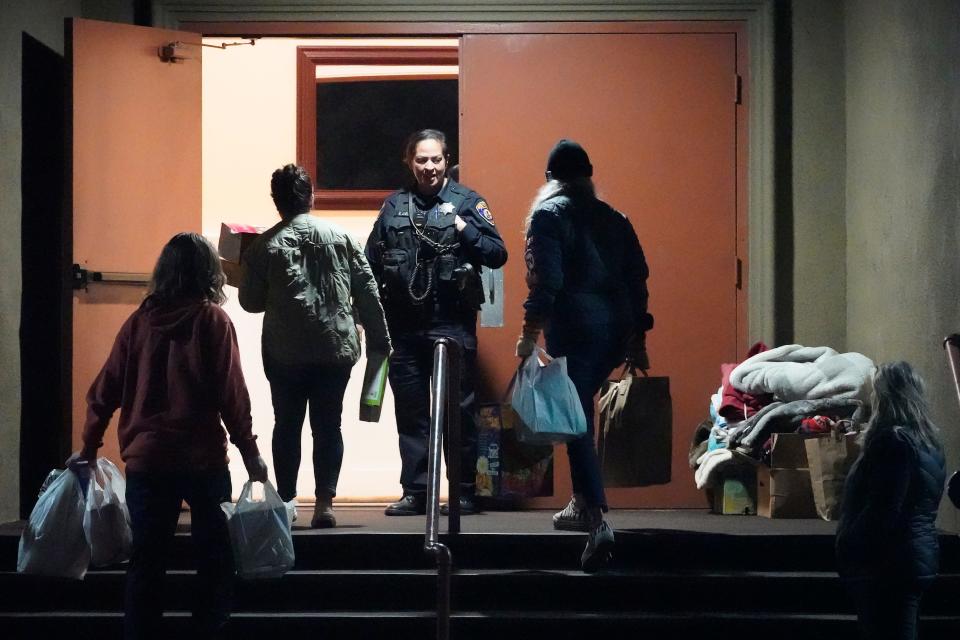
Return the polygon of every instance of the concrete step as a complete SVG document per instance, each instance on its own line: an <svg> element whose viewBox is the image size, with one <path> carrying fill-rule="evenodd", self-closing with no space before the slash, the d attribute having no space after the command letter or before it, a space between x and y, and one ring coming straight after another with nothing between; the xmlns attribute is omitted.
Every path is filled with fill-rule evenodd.
<svg viewBox="0 0 960 640"><path fill-rule="evenodd" d="M833 640L856 637L856 623L853 615L742 613L704 613L696 608L667 614L634 611L598 614L590 611L458 611L451 618L451 637L461 640L487 640L494 638L533 640L584 637L640 637L644 634L666 634L679 639L741 640L748 637L768 637L780 640ZM366 640L391 640L435 637L436 621L432 611L383 612L358 610L305 613L238 613L232 617L229 635L232 640L256 640L301 634L328 639L362 638ZM120 637L122 614L92 611L84 613L35 614L31 613L0 613L0 627L8 640L36 640L40 638L68 637L72 640L97 640ZM925 616L921 617L920 636L927 640L955 640L960 621L957 616ZM164 637L190 638L190 617L182 611L164 615Z"/></svg>
<svg viewBox="0 0 960 640"><path fill-rule="evenodd" d="M614 567L623 570L664 570L835 571L833 535L737 535L680 531L644 531L618 530ZM364 569L398 570L433 568L433 560L423 552L423 535L411 533L353 532L346 529L320 534L294 532L296 568L333 570ZM582 534L490 533L466 533L456 536L443 535L440 539L452 549L455 566L460 569L576 570L586 537ZM193 569L193 548L188 534L176 534L170 553L170 569ZM941 571L960 573L960 537L945 534L941 539ZM13 571L16 565L18 535L0 535L0 571Z"/></svg>
<svg viewBox="0 0 960 640"><path fill-rule="evenodd" d="M666 613L695 609L705 613L723 614L757 612L788 614L852 614L852 606L837 575L829 572L612 572L588 576L578 571L532 571L464 570L454 574L452 582L452 608L459 610L587 610L599 613L633 612ZM371 610L386 612L433 609L436 605L437 578L434 571L335 570L323 571L293 571L277 580L238 581L234 609L239 612L311 612ZM7 594L0 602L1 612L51 612L122 611L125 573L116 570L89 572L84 581L62 580L0 572L0 593ZM960 574L942 574L924 597L923 611L932 615L960 614ZM191 571L169 571L163 603L166 610L189 610L196 588L196 574Z"/></svg>

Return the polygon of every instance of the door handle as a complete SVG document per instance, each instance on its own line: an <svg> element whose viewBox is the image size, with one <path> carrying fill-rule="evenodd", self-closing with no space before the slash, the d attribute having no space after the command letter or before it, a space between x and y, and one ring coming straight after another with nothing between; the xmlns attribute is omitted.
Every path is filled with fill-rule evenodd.
<svg viewBox="0 0 960 640"><path fill-rule="evenodd" d="M90 270L81 268L80 265L75 263L72 268L72 288L75 290L87 290L90 283L116 284L126 285L143 286L149 285L152 274L127 272L103 272Z"/></svg>

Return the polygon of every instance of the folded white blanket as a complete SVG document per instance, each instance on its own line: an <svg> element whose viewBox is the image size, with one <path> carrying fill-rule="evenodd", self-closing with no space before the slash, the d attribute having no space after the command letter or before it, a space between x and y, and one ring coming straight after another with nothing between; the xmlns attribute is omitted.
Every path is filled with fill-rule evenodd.
<svg viewBox="0 0 960 640"><path fill-rule="evenodd" d="M771 392L778 399L785 402L806 399L816 399L832 397L859 399L868 403L870 384L875 368L873 361L860 353L852 352L840 354L830 347L807 347L793 343L759 353L744 361L731 372L730 381L735 388L753 395Z"/></svg>

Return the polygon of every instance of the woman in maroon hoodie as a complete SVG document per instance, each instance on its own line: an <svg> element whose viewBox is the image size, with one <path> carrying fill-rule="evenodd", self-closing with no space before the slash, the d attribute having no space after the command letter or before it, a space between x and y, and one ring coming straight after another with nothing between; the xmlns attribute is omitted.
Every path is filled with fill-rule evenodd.
<svg viewBox="0 0 960 640"><path fill-rule="evenodd" d="M157 261L146 299L122 326L107 360L87 394L88 409L81 450L67 461L94 460L114 411L120 409L117 433L127 474L126 498L131 517L133 552L127 574L125 601L125 639L161 637L163 583L166 551L175 532L182 500L191 506L191 530L196 552L199 585L193 601L194 624L203 637L219 637L229 617L232 596L233 564L228 533L220 502L232 498L227 453L227 435L239 450L251 480L266 481L267 468L259 453L251 427L250 401L241 368L235 329L222 308L225 277L216 251L206 239L195 233L179 233L168 242Z"/></svg>

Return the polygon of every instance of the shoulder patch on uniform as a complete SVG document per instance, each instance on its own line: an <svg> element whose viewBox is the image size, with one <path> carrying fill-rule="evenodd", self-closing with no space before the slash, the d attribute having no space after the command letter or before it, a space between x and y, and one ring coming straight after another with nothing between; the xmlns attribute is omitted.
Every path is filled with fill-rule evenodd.
<svg viewBox="0 0 960 640"><path fill-rule="evenodd" d="M481 200L476 203L475 207L478 213L490 224L494 227L494 222L492 214L484 200Z"/></svg>

